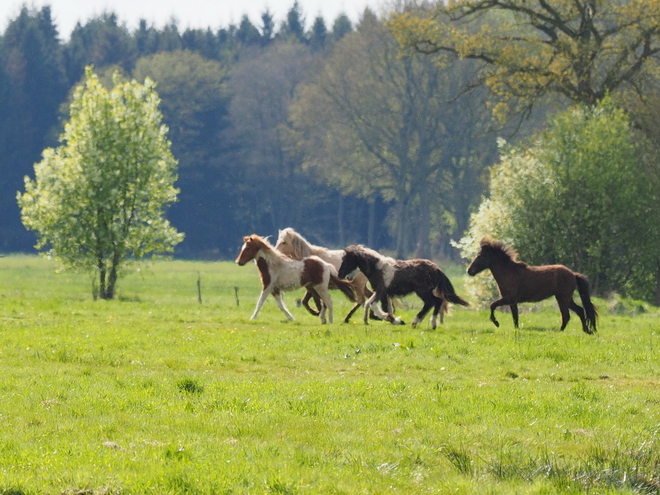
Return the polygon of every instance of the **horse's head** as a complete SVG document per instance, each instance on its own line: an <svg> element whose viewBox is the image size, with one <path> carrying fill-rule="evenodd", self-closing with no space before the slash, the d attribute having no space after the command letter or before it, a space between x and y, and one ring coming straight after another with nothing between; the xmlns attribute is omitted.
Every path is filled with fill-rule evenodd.
<svg viewBox="0 0 660 495"><path fill-rule="evenodd" d="M289 228L278 231L278 238L275 247L275 249L288 256L294 256L295 252L295 248L292 239L291 229Z"/></svg>
<svg viewBox="0 0 660 495"><path fill-rule="evenodd" d="M344 279L357 270L360 266L360 261L361 259L359 250L359 246L349 246L344 249L344 253L341 265L338 271L338 278Z"/></svg>
<svg viewBox="0 0 660 495"><path fill-rule="evenodd" d="M492 268L493 263L505 261L516 261L517 253L510 247L506 247L502 241L498 241L487 235L481 240L479 252L468 268L467 272L469 276L474 276L486 269Z"/></svg>
<svg viewBox="0 0 660 495"><path fill-rule="evenodd" d="M489 268L490 262L489 258L482 248L477 255L468 268L467 272L469 276L474 276L486 269Z"/></svg>
<svg viewBox="0 0 660 495"><path fill-rule="evenodd" d="M245 265L248 262L255 259L258 253L266 244L266 240L255 234L243 237L244 243L238 256L235 262L241 266Z"/></svg>

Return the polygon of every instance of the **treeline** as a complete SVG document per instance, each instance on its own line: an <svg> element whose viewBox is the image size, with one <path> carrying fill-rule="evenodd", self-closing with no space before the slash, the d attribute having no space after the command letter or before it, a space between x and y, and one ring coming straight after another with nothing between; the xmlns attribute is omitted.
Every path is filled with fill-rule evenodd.
<svg viewBox="0 0 660 495"><path fill-rule="evenodd" d="M110 85L114 70L126 78L155 79L175 158L179 160L179 200L167 213L170 222L187 237L177 249L177 256L213 259L234 257L243 234L277 234L277 229L292 226L317 243L336 247L358 242L404 255L451 255L450 239L460 237L484 190L485 170L497 157L484 92L476 90L461 96L470 65L447 70L424 56L400 57L398 44L374 13L367 9L356 26L343 14L329 25L319 16L308 27L304 13L296 2L278 27L268 10L256 26L245 15L239 24L219 29L188 29L181 32L174 22L159 29L142 20L134 31L110 12L78 25L64 42L48 5L36 11L25 6L0 37L0 252L31 251L36 238L22 226L16 196L44 148L55 146L68 116L67 100L89 64Z"/></svg>

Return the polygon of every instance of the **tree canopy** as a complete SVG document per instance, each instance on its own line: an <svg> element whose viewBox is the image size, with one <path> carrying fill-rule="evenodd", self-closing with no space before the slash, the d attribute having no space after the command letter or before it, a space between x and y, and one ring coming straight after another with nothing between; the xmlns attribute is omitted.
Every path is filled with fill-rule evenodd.
<svg viewBox="0 0 660 495"><path fill-rule="evenodd" d="M390 226L399 257L416 250L417 256L430 256L431 232L437 237L444 237L456 221L453 206L459 202L456 193L479 174L471 160L481 153L485 153L483 112L470 112L470 101L452 102L456 81L460 79L461 67L450 73L423 56L401 57L396 41L372 13L366 13L356 31L343 38L315 81L302 87L291 111L291 120L296 131L296 146L303 151L305 168L340 188L346 193L371 198L378 196L392 204ZM454 132L460 125L462 133Z"/></svg>
<svg viewBox="0 0 660 495"><path fill-rule="evenodd" d="M70 118L60 139L61 146L44 150L42 161L35 165L35 180L25 177L25 192L18 194L23 223L38 234L38 249L48 248L48 253L68 267L94 271L98 277L98 294L105 299L113 299L121 265L130 258L140 259L151 253L170 252L183 238L163 216L164 208L176 200L177 191L173 185L176 178L176 161L171 154L166 128L161 122L158 97L151 81L121 83L117 73L114 88L110 90L104 88L96 75L88 67L85 82L76 88L70 110Z"/></svg>
<svg viewBox="0 0 660 495"><path fill-rule="evenodd" d="M541 98L549 94L561 95L574 103L595 104L608 94L636 84L641 71L660 51L660 3L655 0L626 0L616 1L594 0L457 0L446 3L441 1L431 8L412 10L394 16L389 25L404 47L427 53L449 52L461 58L477 59L484 64L476 82L485 82L502 101L515 109L528 111ZM504 108L499 106L500 114L505 114Z"/></svg>

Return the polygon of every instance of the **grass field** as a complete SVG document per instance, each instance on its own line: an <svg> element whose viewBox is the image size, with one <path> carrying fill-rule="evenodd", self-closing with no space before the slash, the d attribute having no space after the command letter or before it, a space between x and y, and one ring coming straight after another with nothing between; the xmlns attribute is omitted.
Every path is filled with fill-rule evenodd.
<svg viewBox="0 0 660 495"><path fill-rule="evenodd" d="M499 330L489 322L487 312L459 308L435 331L430 330L428 318L416 329L379 322L364 326L358 313L350 324L339 323L350 306L342 296L334 293L336 324L323 325L295 305L296 293L285 298L297 321L288 322L270 299L255 322L249 320L261 286L254 265L239 267L230 263L158 262L146 270L127 274L120 282L117 301L92 301L90 278L80 274L56 273L52 263L36 257L10 256L0 260L0 494L241 494L245 493L324 494L455 493L463 494L656 493L660 492L660 320L654 308L639 314L635 305L620 305L616 315L608 312L608 301L596 301L600 311L599 336L584 335L575 316L564 333L558 331L560 316L552 301L521 314L522 329L514 330L510 316L501 314ZM397 313L410 322L420 303L411 296ZM460 294L460 269L449 272ZM203 304L198 303L197 278L201 281Z"/></svg>

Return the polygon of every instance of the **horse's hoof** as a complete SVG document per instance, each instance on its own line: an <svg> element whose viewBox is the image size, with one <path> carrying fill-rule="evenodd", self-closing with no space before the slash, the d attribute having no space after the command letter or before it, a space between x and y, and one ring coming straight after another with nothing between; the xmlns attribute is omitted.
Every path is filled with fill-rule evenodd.
<svg viewBox="0 0 660 495"><path fill-rule="evenodd" d="M498 321L494 320L493 321L494 324L498 329L500 325Z"/></svg>

